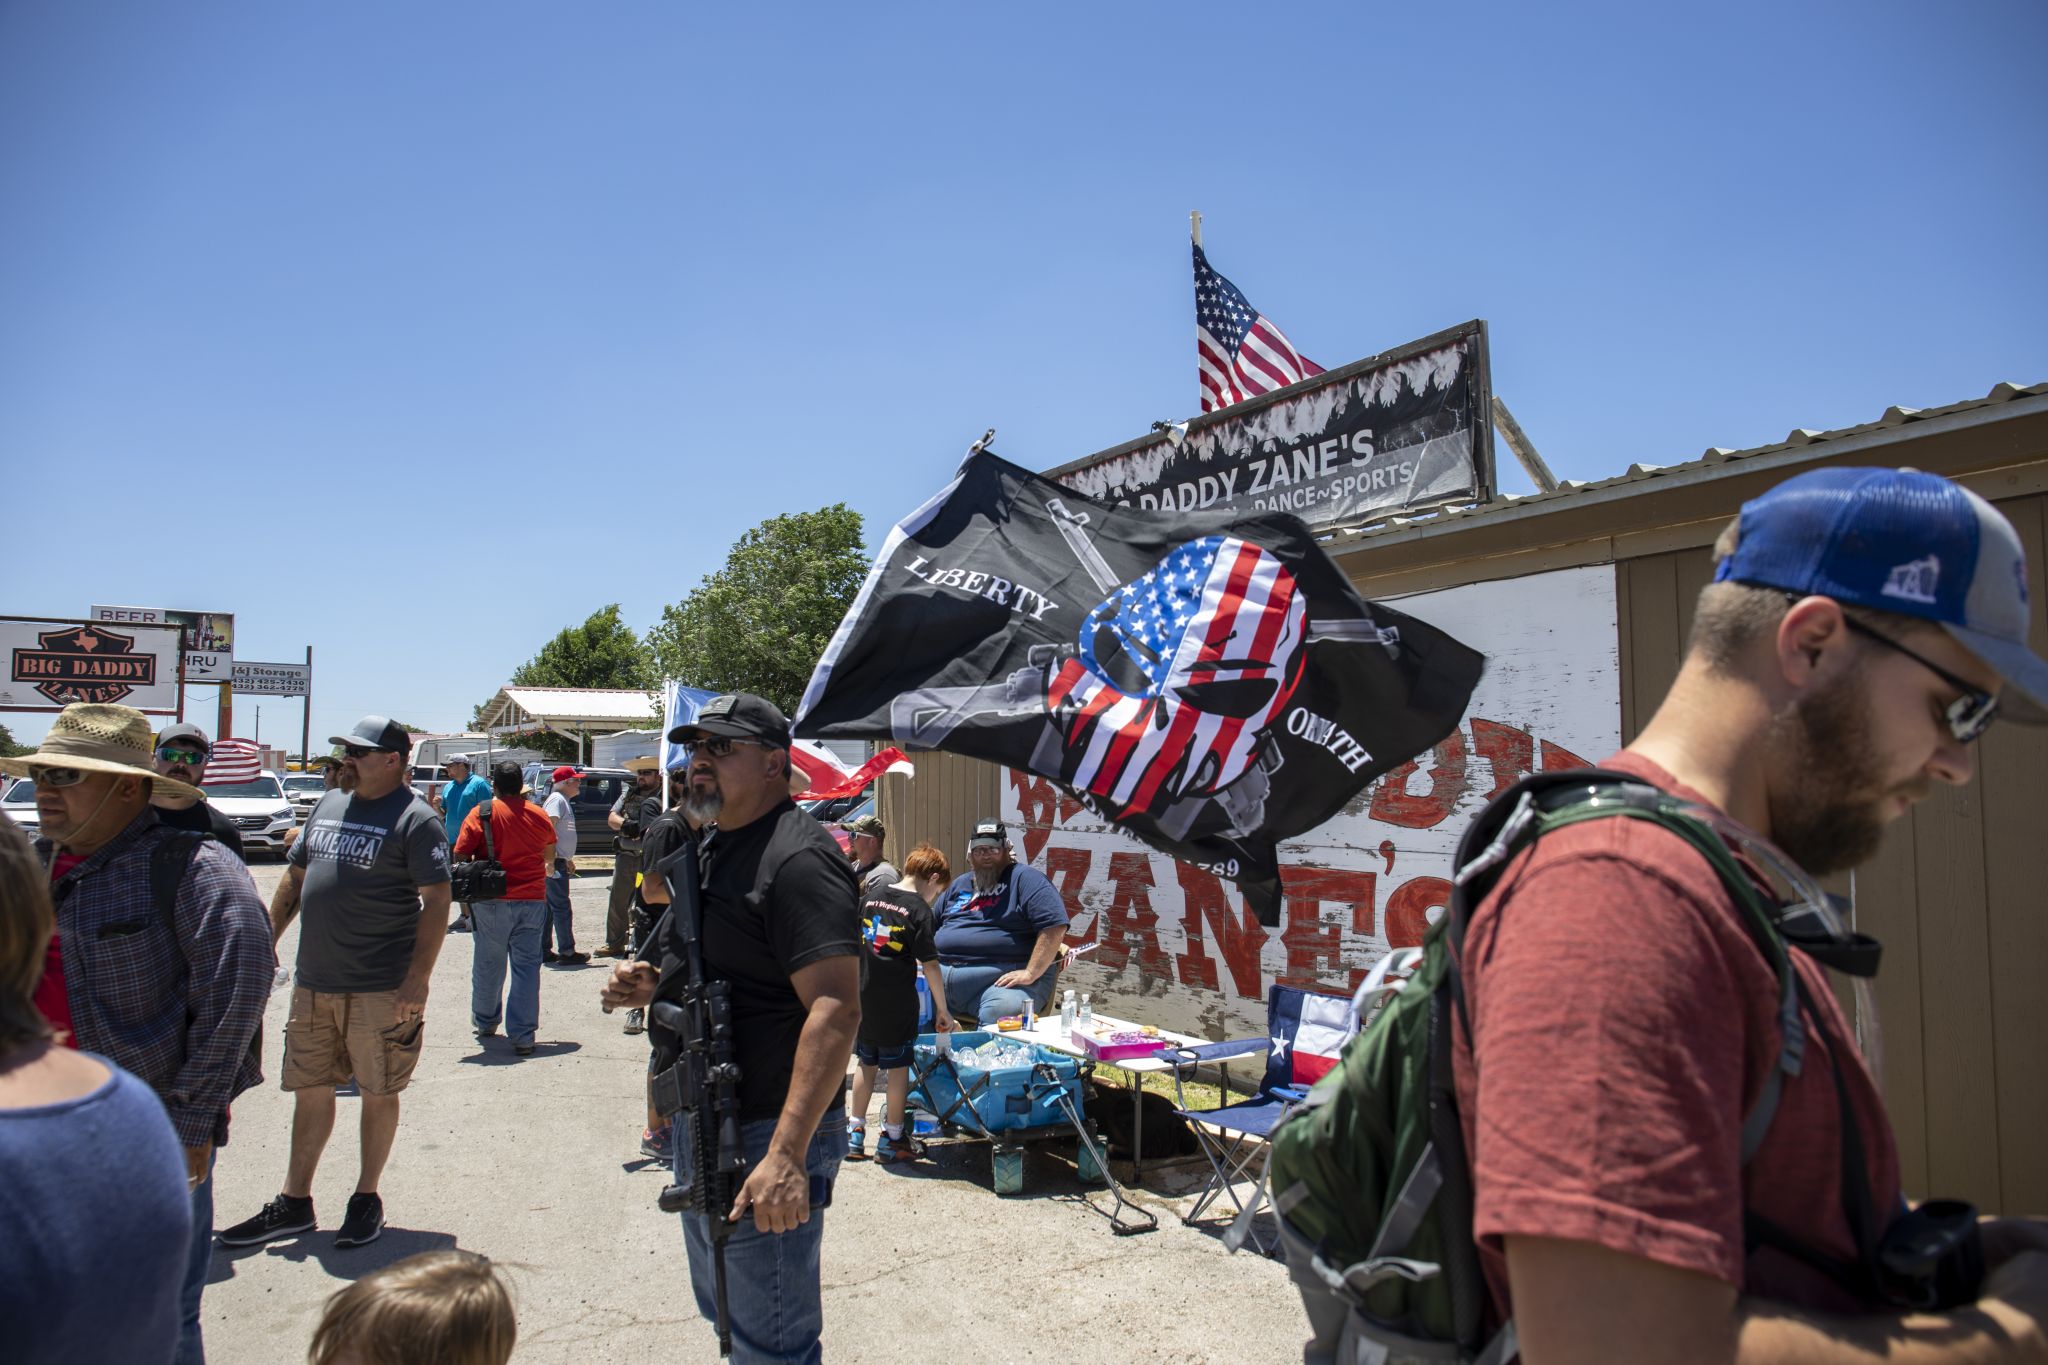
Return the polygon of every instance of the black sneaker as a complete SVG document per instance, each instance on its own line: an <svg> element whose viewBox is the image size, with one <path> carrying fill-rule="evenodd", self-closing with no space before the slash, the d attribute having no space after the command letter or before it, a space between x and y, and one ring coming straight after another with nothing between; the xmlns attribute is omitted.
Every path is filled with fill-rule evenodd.
<svg viewBox="0 0 2048 1365"><path fill-rule="evenodd" d="M336 1247L353 1247L366 1244L377 1239L384 1227L384 1215L380 1196L376 1193L358 1194L350 1196L344 1222L335 1239Z"/></svg>
<svg viewBox="0 0 2048 1365"><path fill-rule="evenodd" d="M314 1230L316 1225L313 1201L309 1198L295 1198L281 1194L264 1206L258 1214L219 1233L219 1241L223 1247L252 1246Z"/></svg>
<svg viewBox="0 0 2048 1365"><path fill-rule="evenodd" d="M582 952L571 951L557 954L557 965L580 966L588 963L591 959L591 954Z"/></svg>
<svg viewBox="0 0 2048 1365"><path fill-rule="evenodd" d="M558 956L553 950L544 950L541 961L545 964L552 964L558 961Z"/></svg>

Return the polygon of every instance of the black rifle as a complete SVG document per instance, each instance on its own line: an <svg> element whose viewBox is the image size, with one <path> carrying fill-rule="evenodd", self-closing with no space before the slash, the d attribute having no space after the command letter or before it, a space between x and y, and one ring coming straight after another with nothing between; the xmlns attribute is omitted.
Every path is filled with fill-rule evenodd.
<svg viewBox="0 0 2048 1365"><path fill-rule="evenodd" d="M716 1327L722 1356L730 1356L731 1344L724 1248L731 1232L730 1213L748 1167L738 1125L740 1066L735 1062L730 986L705 979L701 947L701 904L697 849L688 842L660 867L671 895L660 978L647 1020L656 1056L652 1092L656 1113L672 1118L675 1141L690 1144L689 1181L664 1187L657 1203L664 1213L694 1213L705 1217L713 1251Z"/></svg>

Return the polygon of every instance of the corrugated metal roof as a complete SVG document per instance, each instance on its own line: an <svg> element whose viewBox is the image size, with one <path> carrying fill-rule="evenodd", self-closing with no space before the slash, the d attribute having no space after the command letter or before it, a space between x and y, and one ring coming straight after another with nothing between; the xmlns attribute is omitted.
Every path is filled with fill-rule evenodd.
<svg viewBox="0 0 2048 1365"><path fill-rule="evenodd" d="M482 718L484 725L495 724L510 705L541 721L565 723L587 722L602 723L618 722L623 729L628 723L646 724L660 719L653 693L636 689L590 689L506 686L493 699Z"/></svg>
<svg viewBox="0 0 2048 1365"><path fill-rule="evenodd" d="M1487 502L1396 515L1330 531L1330 549L1339 553L1364 540L1406 531L1438 527L1546 504L1583 498L1590 493L1702 473L1719 465L1795 451L1816 457L1826 452L1809 450L1818 445L1843 442L1911 424L1955 416L2027 398L2048 397L2048 383L2021 385L2000 382L1985 397L1934 408L1890 407L1874 422L1828 431L1794 429L1783 441L1741 450L1710 447L1697 459L1667 466L1634 463L1623 474L1595 481L1562 481L1556 491L1502 495Z"/></svg>

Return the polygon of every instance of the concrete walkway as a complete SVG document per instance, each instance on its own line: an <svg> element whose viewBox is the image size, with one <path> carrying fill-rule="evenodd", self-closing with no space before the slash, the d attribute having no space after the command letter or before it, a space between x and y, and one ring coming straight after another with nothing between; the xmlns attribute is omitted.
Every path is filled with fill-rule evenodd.
<svg viewBox="0 0 2048 1365"><path fill-rule="evenodd" d="M346 1099L314 1189L321 1230L303 1237L216 1256L204 1306L208 1355L214 1365L283 1365L302 1360L326 1296L368 1270L430 1248L457 1246L485 1253L507 1268L518 1300L521 1365L716 1361L715 1335L694 1313L678 1222L654 1208L665 1176L638 1154L646 1044L599 1011L595 994L609 962L544 973L537 1055L516 1060L502 1036L480 1047L467 1024L470 937L451 934L438 962L428 1006L426 1044L382 1186L389 1227L368 1247L338 1251L332 1241L356 1175L355 1103ZM1023 1196L995 1196L986 1144L935 1144L934 1159L909 1171L862 1162L844 1167L824 1239L825 1353L834 1360L909 1360L1171 1362L1297 1360L1306 1322L1281 1266L1252 1254L1226 1255L1216 1235L1179 1224L1196 1171L1186 1163L1149 1172L1141 1201L1161 1217L1158 1232L1121 1238L1081 1199L1069 1141L1029 1151ZM279 1190L285 1168L292 1103L275 1085L288 994L276 992L265 1024L265 1084L235 1102L232 1139L217 1167L217 1227L248 1217ZM600 945L608 874L589 872L574 887L579 949ZM276 863L253 868L266 899L280 875ZM281 947L288 966L296 950L296 928Z"/></svg>

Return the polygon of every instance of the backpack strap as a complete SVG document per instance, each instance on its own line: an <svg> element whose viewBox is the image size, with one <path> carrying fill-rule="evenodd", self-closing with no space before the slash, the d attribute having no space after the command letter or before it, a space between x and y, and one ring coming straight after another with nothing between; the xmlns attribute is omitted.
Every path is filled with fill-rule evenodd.
<svg viewBox="0 0 2048 1365"><path fill-rule="evenodd" d="M171 833L152 850L150 861L150 883L152 900L169 930L176 938L175 905L179 890L200 845L211 838L210 833L180 830Z"/></svg>

